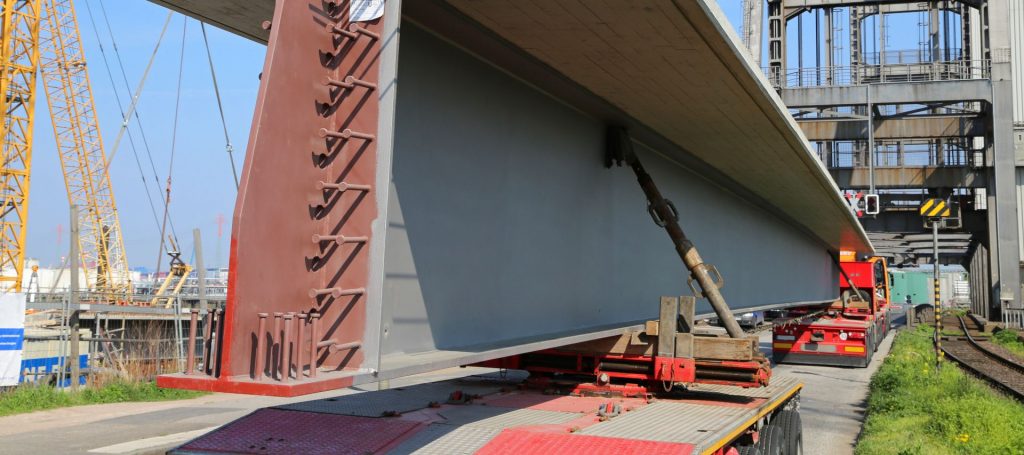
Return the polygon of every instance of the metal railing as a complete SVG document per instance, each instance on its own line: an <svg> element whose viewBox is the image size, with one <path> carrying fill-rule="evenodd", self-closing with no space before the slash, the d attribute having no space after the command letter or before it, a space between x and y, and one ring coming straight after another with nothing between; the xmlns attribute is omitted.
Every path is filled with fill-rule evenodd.
<svg viewBox="0 0 1024 455"><path fill-rule="evenodd" d="M921 82L955 80L988 79L991 75L991 63L988 59L967 61L904 63L879 65L866 64L849 66L818 67L790 70L783 72L776 71L771 68L764 68L764 72L773 86L787 88L830 86L849 86L882 83L911 82Z"/></svg>
<svg viewBox="0 0 1024 455"><path fill-rule="evenodd" d="M1010 309L1006 307L1005 302L1001 311L1004 327L1015 329L1024 329L1024 310L1018 309Z"/></svg>

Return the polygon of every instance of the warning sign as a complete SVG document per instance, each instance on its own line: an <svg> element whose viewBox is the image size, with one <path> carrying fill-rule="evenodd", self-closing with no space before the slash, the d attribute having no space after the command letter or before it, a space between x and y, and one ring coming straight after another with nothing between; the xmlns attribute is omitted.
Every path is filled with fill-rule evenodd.
<svg viewBox="0 0 1024 455"><path fill-rule="evenodd" d="M951 217L952 211L949 205L945 200L936 198L934 198L925 200L919 208L919 211L922 216L932 218L942 218Z"/></svg>

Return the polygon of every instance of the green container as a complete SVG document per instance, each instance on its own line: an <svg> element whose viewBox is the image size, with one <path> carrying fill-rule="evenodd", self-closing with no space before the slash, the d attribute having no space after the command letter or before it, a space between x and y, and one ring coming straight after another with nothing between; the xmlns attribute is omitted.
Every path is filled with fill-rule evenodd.
<svg viewBox="0 0 1024 455"><path fill-rule="evenodd" d="M906 302L907 288L907 278L905 272L901 270L889 270L890 294L891 302L897 304L902 304Z"/></svg>
<svg viewBox="0 0 1024 455"><path fill-rule="evenodd" d="M911 296L911 303L915 304L929 304L933 303L933 290L934 286L932 282L932 271L926 271L916 270L906 272L907 282L907 294Z"/></svg>

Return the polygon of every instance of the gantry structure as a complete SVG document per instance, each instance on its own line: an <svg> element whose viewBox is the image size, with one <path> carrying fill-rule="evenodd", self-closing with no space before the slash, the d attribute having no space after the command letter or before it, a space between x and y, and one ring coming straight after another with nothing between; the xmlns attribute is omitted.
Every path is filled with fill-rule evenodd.
<svg viewBox="0 0 1024 455"><path fill-rule="evenodd" d="M765 32L758 21L744 19L743 39L837 183L855 203L864 194L879 194L881 213L860 218L880 254L889 256L895 264L930 262L934 250L930 234L916 208L927 198L942 198L958 205L959 218L945 221L938 251L941 264L962 263L971 270L974 311L992 318L1021 309L1021 249L1018 186L1021 160L1015 150L1015 137L1014 106L1021 93L1014 93L1012 68L1019 63L1011 51L1011 41L1022 31L1011 28L1011 17L1024 16L1024 6L1014 5L1012 0L769 0L764 4L750 0L744 4L745 15L754 17L761 5L767 8ZM762 55L760 39L767 39L767 50Z"/></svg>

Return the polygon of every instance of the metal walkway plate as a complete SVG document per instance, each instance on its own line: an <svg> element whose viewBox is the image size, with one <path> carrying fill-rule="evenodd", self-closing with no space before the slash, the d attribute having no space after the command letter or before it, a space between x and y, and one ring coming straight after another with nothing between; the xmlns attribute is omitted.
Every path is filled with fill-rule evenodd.
<svg viewBox="0 0 1024 455"><path fill-rule="evenodd" d="M796 378L785 376L776 376L771 379L769 386L757 388L747 388L725 385L701 384L693 384L687 390L697 393L712 393L753 398L763 398L767 399L775 396L784 391L793 388L801 382Z"/></svg>
<svg viewBox="0 0 1024 455"><path fill-rule="evenodd" d="M466 426L460 427L442 424L433 424L428 426L400 444L387 454L392 455L405 455L409 454L426 455L466 455L475 453L500 433L502 429L470 427Z"/></svg>
<svg viewBox="0 0 1024 455"><path fill-rule="evenodd" d="M508 386L509 382L467 378L448 382L430 383L378 391L358 393L323 399L289 404L276 407L278 409L353 416L380 417L387 412L404 413L427 408L431 402L445 403L452 392L459 390L468 395L487 395L499 392L502 387Z"/></svg>
<svg viewBox="0 0 1024 455"><path fill-rule="evenodd" d="M240 454L285 455L308 453L323 453L328 450L332 453L346 453L357 454L376 453L419 426L418 422L396 419L368 418L282 410L267 408L257 411L224 427L192 441L171 452L180 454L203 453L236 453Z"/></svg>
<svg viewBox="0 0 1024 455"><path fill-rule="evenodd" d="M490 406L468 405L460 407L453 407L449 409L443 409L439 414L446 419L443 423L448 425L481 428L503 429L517 426L559 424L564 424L580 417L580 413L573 413L537 410L505 408Z"/></svg>
<svg viewBox="0 0 1024 455"><path fill-rule="evenodd" d="M641 409L583 429L580 434L596 436L692 444L698 446L704 446L724 437L719 432L736 428L741 422L754 416L755 412L752 408L723 406L713 406L683 403L657 402Z"/></svg>

